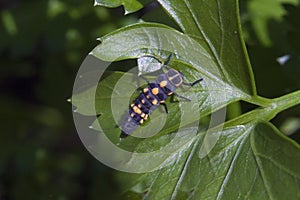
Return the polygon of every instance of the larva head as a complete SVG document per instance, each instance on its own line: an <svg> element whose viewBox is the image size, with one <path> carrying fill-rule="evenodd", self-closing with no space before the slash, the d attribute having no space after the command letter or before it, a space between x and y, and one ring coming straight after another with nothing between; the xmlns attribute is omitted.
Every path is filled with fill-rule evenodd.
<svg viewBox="0 0 300 200"><path fill-rule="evenodd" d="M179 87L181 85L183 81L183 77L181 73L174 69L169 69L166 74L169 82L176 87Z"/></svg>

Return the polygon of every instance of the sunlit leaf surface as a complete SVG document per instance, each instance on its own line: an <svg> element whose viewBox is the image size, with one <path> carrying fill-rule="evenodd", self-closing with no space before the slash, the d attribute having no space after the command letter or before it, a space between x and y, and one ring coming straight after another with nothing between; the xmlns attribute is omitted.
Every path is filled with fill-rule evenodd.
<svg viewBox="0 0 300 200"><path fill-rule="evenodd" d="M125 11L125 14L128 14L136 11L142 8L143 6L139 1L135 0L95 0L95 1L94 5L97 6L114 7L123 6Z"/></svg>
<svg viewBox="0 0 300 200"><path fill-rule="evenodd" d="M139 192L146 192L144 199L247 199L299 199L300 195L299 189L300 185L300 172L299 168L300 158L300 153L298 145L286 138L275 128L271 124L263 122L256 121L251 123L240 126L228 127L223 130L216 146L205 158L199 159L199 153L203 139L203 134L197 135L188 149L183 149L181 156L177 159L175 164L149 174L145 174L132 177L136 182L131 182L130 188L124 183L124 188L133 190L139 188ZM126 180L131 180L130 177L125 176Z"/></svg>

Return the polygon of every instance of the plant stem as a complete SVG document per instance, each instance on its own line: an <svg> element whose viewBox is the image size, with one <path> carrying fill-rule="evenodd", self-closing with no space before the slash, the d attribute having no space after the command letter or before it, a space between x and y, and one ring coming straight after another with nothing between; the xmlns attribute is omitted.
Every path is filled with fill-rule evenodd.
<svg viewBox="0 0 300 200"><path fill-rule="evenodd" d="M276 114L285 110L292 107L297 105L300 104L300 90L293 92L283 96L273 99L273 103L272 104L277 112Z"/></svg>
<svg viewBox="0 0 300 200"><path fill-rule="evenodd" d="M258 120L262 120L269 121L274 118L277 114L289 108L297 105L300 104L300 90L274 99L268 99L261 97L255 97L253 101L257 103L260 102L260 104L264 104L265 105L256 109L246 113L225 123L225 126L229 127L230 126L245 124L251 121Z"/></svg>
<svg viewBox="0 0 300 200"><path fill-rule="evenodd" d="M251 99L246 101L248 102L261 107L266 107L270 105L273 101L272 99L267 98L259 96L255 96Z"/></svg>
<svg viewBox="0 0 300 200"><path fill-rule="evenodd" d="M227 117L228 119L232 119L237 117L241 115L242 114L241 107L241 103L239 102L235 102L231 104L227 107L227 113L226 111Z"/></svg>

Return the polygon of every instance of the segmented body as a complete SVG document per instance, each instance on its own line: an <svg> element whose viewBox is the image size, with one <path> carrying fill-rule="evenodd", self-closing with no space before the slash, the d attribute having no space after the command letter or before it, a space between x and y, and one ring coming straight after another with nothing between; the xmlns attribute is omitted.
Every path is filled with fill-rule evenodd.
<svg viewBox="0 0 300 200"><path fill-rule="evenodd" d="M136 127L142 124L146 121L153 110L157 108L160 104L164 104L165 100L171 95L173 94L177 87L179 87L183 82L183 78L182 74L177 71L173 69L169 69L166 73L160 74L154 82L148 83L148 87L144 88L140 94L130 106L128 114L126 115L124 124L122 126L122 131L120 137L126 137L134 131ZM165 107L166 111L167 111L166 105Z"/></svg>

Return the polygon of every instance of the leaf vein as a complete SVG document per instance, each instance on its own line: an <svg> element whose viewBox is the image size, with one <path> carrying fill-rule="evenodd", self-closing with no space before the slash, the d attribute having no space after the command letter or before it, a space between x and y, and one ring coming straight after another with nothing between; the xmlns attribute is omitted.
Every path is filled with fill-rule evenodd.
<svg viewBox="0 0 300 200"><path fill-rule="evenodd" d="M180 175L176 185L174 188L174 189L172 193L171 200L175 199L177 194L177 191L179 187L183 180L184 176L185 175L189 164L193 156L197 146L198 142L199 141L201 137L199 136L197 140L195 141L192 149L187 159L186 163L185 163Z"/></svg>
<svg viewBox="0 0 300 200"><path fill-rule="evenodd" d="M234 155L233 159L232 159L225 177L223 180L222 184L221 185L216 199L218 200L221 199L224 189L224 188L227 184L233 169L234 165L235 164L238 157L239 156L242 149L243 145L247 138L246 136L241 142L240 145L239 145L237 150Z"/></svg>
<svg viewBox="0 0 300 200"><path fill-rule="evenodd" d="M300 180L300 176L292 172L283 166L278 163L272 159L264 155L265 154L256 153L256 156L260 156L260 157L265 159L271 162L273 163L271 164L273 164L280 169L281 169L287 173L288 174Z"/></svg>
<svg viewBox="0 0 300 200"><path fill-rule="evenodd" d="M255 161L257 164L259 171L261 175L263 184L267 192L267 196L268 195L270 199L274 199L271 194L273 192L271 192L269 187L267 185L266 180L262 166L257 156L256 157L253 149L253 147L251 148L255 159Z"/></svg>
<svg viewBox="0 0 300 200"><path fill-rule="evenodd" d="M200 34L202 35L204 39L211 51L217 63L217 68L218 66L219 71L222 75L222 76L226 78L226 80L230 81L230 78L225 74L225 70L222 70L222 63L220 59L214 46L204 32L202 27L200 23L195 15L192 11L192 6L187 2L189 1L185 0L184 2L186 6L189 9L187 9L190 13L193 18L193 20L196 24Z"/></svg>

